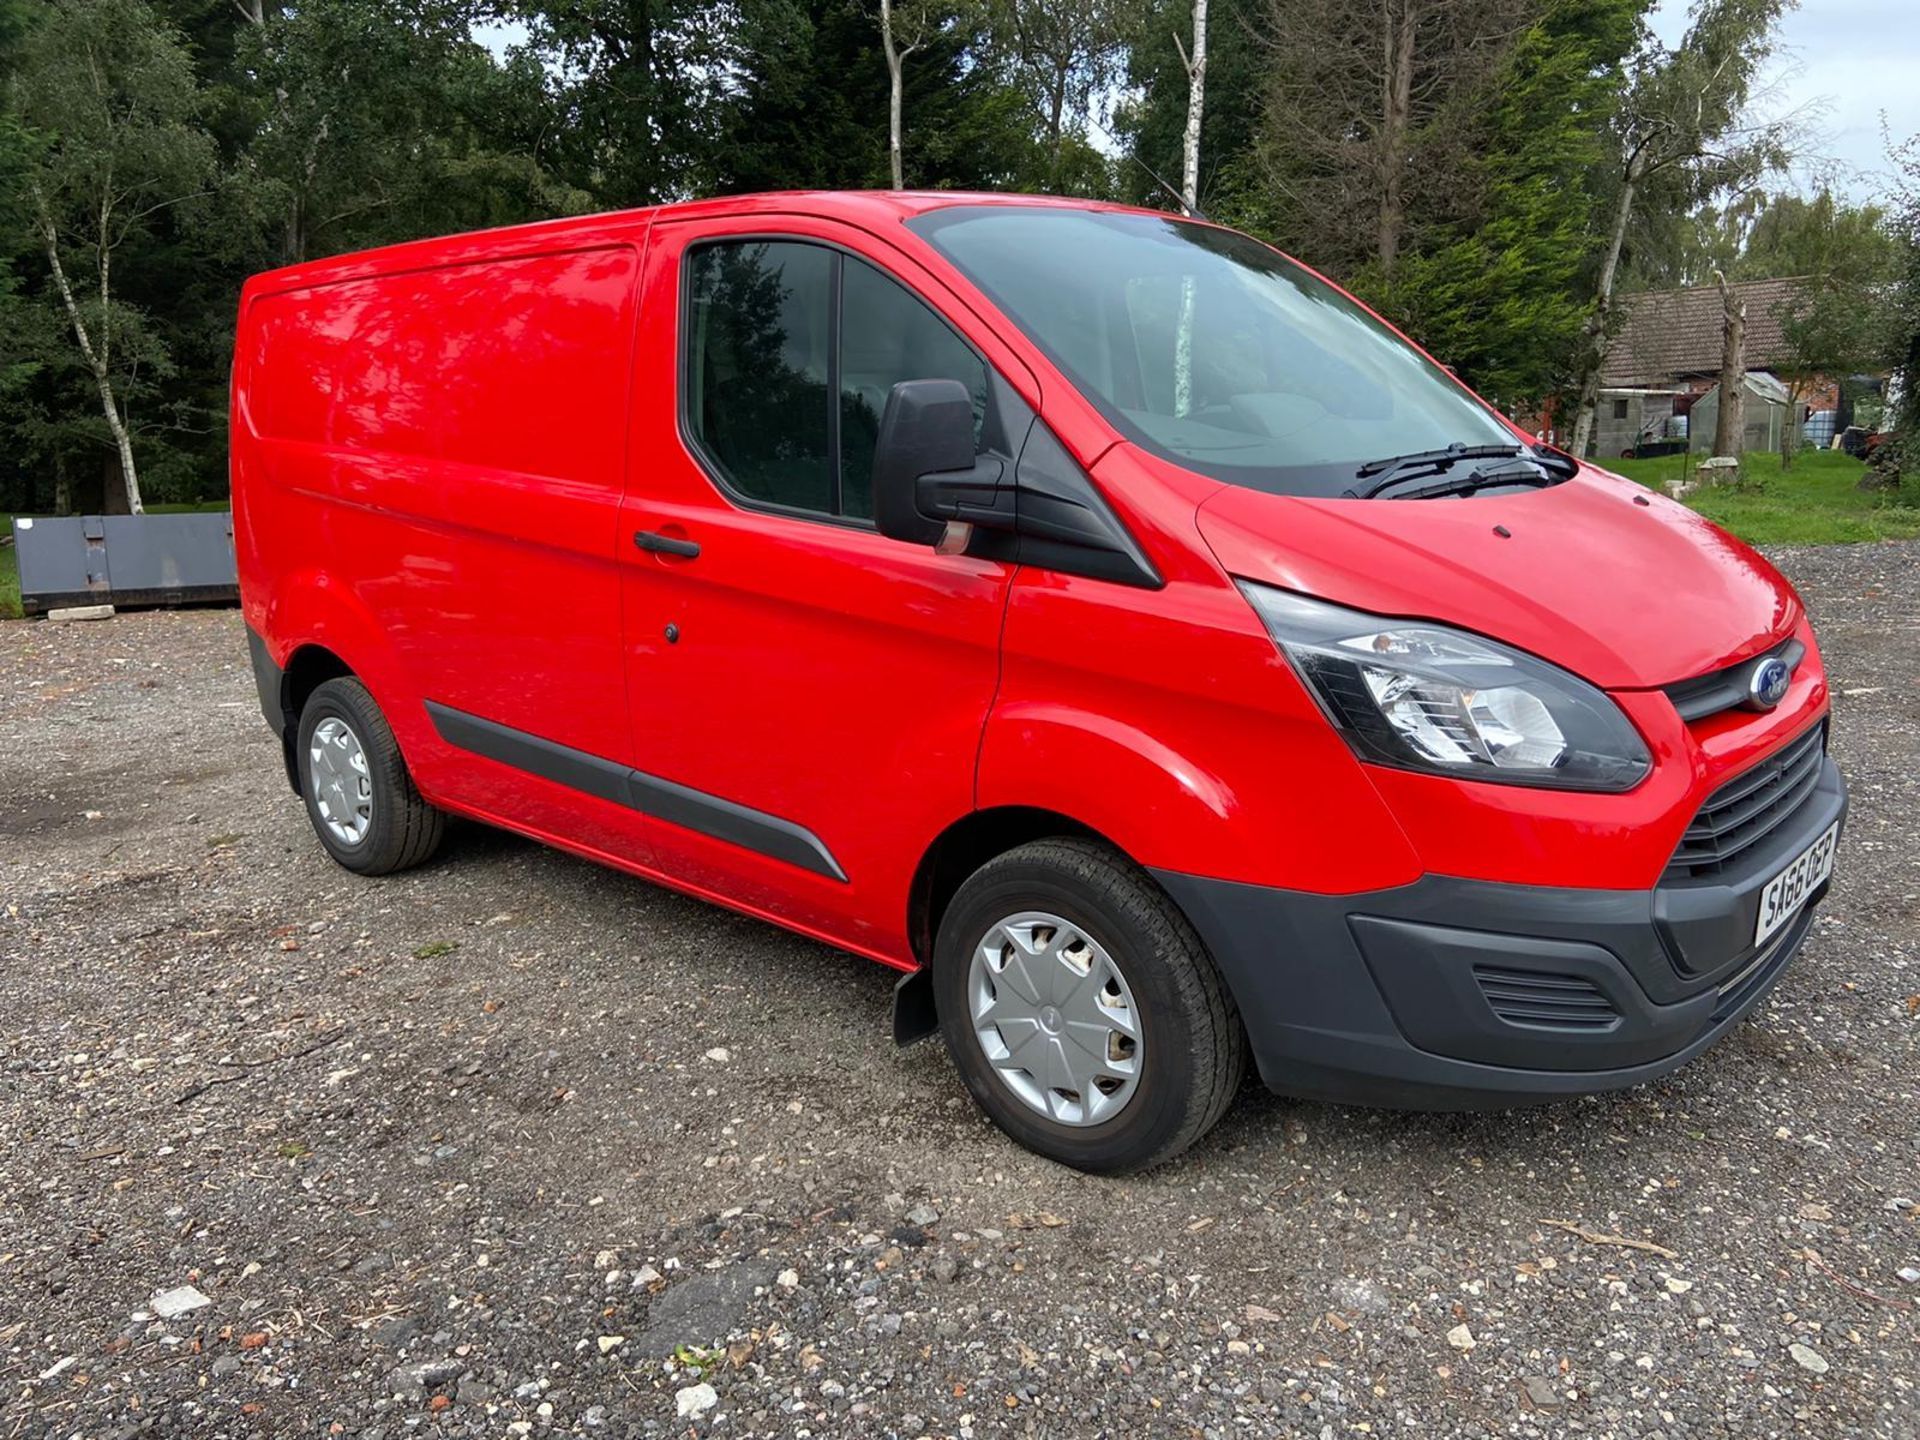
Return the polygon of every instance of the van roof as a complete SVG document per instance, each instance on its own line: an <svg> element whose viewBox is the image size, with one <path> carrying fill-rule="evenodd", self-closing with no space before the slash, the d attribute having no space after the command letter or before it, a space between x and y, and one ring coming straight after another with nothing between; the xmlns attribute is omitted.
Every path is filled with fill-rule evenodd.
<svg viewBox="0 0 1920 1440"><path fill-rule="evenodd" d="M927 212L960 205L993 205L1081 211L1091 210L1151 214L1165 213L1132 206L1079 198L988 192L942 191L823 191L791 190L722 197L563 218L423 239L318 259L255 274L244 286L243 301L256 295L398 271L535 251L557 241L573 244L618 241L656 218L737 215L801 215L841 220L870 230L893 226Z"/></svg>

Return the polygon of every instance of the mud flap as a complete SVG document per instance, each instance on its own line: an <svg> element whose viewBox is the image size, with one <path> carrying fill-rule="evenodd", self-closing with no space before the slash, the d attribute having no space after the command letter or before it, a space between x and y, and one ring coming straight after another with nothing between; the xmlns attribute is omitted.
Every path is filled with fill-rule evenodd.
<svg viewBox="0 0 1920 1440"><path fill-rule="evenodd" d="M896 985L894 995L893 1030L896 1045L905 1048L937 1033L939 1025L930 967L923 965L918 969L903 976Z"/></svg>

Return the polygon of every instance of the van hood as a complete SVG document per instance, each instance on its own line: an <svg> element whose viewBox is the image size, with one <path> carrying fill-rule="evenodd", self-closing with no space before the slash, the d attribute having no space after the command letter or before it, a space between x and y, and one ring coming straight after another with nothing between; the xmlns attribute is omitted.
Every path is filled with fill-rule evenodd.
<svg viewBox="0 0 1920 1440"><path fill-rule="evenodd" d="M1547 488L1455 499L1337 500L1279 496L1229 485L1205 499L1196 517L1202 535L1229 573L1380 615L1439 620L1495 638L1556 663L1603 688L1630 689L1662 686L1738 662L1790 633L1803 611L1792 586L1757 552L1678 503L1611 474L1585 466L1575 479Z"/></svg>

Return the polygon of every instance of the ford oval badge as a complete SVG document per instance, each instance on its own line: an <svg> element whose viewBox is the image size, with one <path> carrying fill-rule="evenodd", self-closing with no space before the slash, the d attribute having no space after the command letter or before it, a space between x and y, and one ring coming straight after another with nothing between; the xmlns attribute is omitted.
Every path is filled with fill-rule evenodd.
<svg viewBox="0 0 1920 1440"><path fill-rule="evenodd" d="M1789 687L1792 672L1787 664L1777 656L1770 656L1761 660L1750 673L1748 681L1748 703L1753 708L1761 710L1773 710L1784 698Z"/></svg>

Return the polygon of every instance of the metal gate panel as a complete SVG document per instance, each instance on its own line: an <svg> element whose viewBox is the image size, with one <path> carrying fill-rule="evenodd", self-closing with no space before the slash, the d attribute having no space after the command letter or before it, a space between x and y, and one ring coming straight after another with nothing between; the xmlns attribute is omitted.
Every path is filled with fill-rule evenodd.
<svg viewBox="0 0 1920 1440"><path fill-rule="evenodd" d="M30 615L63 606L107 603L127 607L232 601L238 596L230 511L128 516L20 517L13 521L23 610Z"/></svg>

